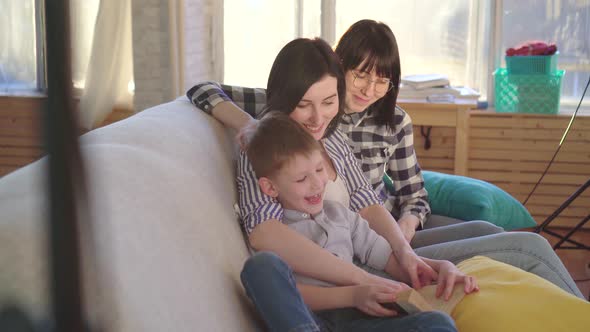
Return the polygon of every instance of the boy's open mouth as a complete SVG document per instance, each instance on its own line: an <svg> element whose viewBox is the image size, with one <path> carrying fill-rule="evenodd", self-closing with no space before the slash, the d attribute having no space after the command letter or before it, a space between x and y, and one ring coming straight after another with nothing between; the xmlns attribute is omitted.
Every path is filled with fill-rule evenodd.
<svg viewBox="0 0 590 332"><path fill-rule="evenodd" d="M319 204L322 200L322 196L321 194L317 194L312 196L306 197L305 196L305 201L309 204L314 205Z"/></svg>

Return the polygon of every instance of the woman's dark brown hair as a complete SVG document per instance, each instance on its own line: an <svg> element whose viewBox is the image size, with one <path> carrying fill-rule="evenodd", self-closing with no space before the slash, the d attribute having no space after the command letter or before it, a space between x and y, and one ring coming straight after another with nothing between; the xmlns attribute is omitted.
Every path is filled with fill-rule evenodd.
<svg viewBox="0 0 590 332"><path fill-rule="evenodd" d="M378 124L387 126L391 129L395 129L395 110L399 88L401 72L400 67L400 61L397 43L394 35L390 28L385 24L371 20L362 20L355 23L344 33L339 41L335 51L341 59L342 66L344 71L356 69L359 65L364 64L360 70L369 72L374 69L378 76L390 79L393 86L386 94L374 104L370 107L376 112L376 120Z"/></svg>
<svg viewBox="0 0 590 332"><path fill-rule="evenodd" d="M339 109L337 114L327 127L324 137L328 136L336 129L344 110L345 96L345 81L343 72L339 62L339 58L325 41L318 38L312 39L300 38L292 41L285 45L276 57L270 72L267 85L267 111L278 111L290 114L296 107L310 87L327 75L337 78L337 88L339 104Z"/></svg>

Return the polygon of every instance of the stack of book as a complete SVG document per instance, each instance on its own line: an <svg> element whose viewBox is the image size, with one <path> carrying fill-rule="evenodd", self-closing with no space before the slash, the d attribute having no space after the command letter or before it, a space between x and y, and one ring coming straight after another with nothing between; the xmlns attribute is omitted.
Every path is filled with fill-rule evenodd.
<svg viewBox="0 0 590 332"><path fill-rule="evenodd" d="M477 101L480 95L478 92L468 87L451 86L447 76L440 74L421 74L419 75L411 75L402 77L401 82L402 83L398 97L400 99L411 99L426 100L430 102L446 102L451 103L460 100L468 100Z"/></svg>

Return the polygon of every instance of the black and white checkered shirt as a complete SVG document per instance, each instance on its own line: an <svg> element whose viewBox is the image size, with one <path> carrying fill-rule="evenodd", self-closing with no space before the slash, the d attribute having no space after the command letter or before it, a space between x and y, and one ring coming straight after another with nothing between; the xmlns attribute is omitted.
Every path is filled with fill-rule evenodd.
<svg viewBox="0 0 590 332"><path fill-rule="evenodd" d="M411 119L401 108L397 107L395 117L396 126L394 130L388 130L386 126L376 124L374 111L371 107L363 112L348 114L343 117L339 127L340 131L346 134L348 143L356 158L361 161L361 166L365 176L386 207L396 219L408 213L417 216L422 225L430 213L430 209L427 192L424 188L424 182L414 149L413 142L413 135ZM187 93L188 98L199 108L210 113L214 106L223 101L231 101L255 118L266 106L266 96L265 89L257 88L246 88L219 84L214 82L204 82L193 87ZM384 185L383 177L386 170L395 187L391 190Z"/></svg>

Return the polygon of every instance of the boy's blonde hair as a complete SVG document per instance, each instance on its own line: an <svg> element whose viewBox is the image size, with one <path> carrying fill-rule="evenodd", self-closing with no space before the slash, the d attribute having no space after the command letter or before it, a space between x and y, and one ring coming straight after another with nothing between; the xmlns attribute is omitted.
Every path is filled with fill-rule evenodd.
<svg viewBox="0 0 590 332"><path fill-rule="evenodd" d="M244 135L246 146L245 148L246 152L257 178L273 176L277 172L292 158L299 153L308 156L314 151L321 149L319 142L315 139L300 125L293 120L286 114L279 112L269 112L252 127L245 130Z"/></svg>

